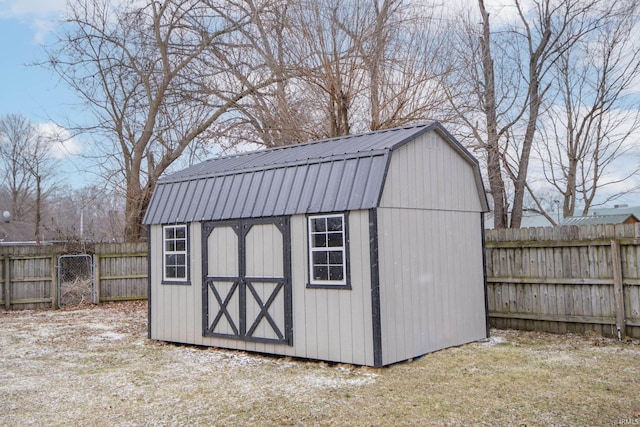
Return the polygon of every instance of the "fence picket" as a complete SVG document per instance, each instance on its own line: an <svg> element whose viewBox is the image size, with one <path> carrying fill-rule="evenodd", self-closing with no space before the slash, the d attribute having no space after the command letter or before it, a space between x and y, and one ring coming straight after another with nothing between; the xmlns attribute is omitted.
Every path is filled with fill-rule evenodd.
<svg viewBox="0 0 640 427"><path fill-rule="evenodd" d="M36 309L58 307L57 285L57 262L59 257L66 252L64 246L59 245L25 246L0 246L0 298L3 309ZM147 244L95 244L96 282L96 301L147 299Z"/></svg>
<svg viewBox="0 0 640 427"><path fill-rule="evenodd" d="M613 226L599 226L544 228L532 229L515 234L497 230L488 230L486 241L488 294L493 295L488 301L490 321L494 326L545 330L553 332L583 332L591 330L608 335L617 336L617 329L621 327L621 334L640 339L640 255L639 247L640 225Z"/></svg>

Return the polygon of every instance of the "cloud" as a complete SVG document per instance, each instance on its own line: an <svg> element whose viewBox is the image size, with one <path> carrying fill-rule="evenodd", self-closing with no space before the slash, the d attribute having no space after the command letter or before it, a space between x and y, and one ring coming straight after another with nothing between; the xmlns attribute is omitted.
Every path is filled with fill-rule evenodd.
<svg viewBox="0 0 640 427"><path fill-rule="evenodd" d="M38 131L45 136L50 143L51 156L56 159L64 159L82 153L82 146L78 140L78 138L73 136L68 130L52 122L47 123L40 123L36 124Z"/></svg>
<svg viewBox="0 0 640 427"><path fill-rule="evenodd" d="M56 15L65 10L66 4L66 0L0 0L0 17L9 18L19 18L40 17L50 15Z"/></svg>
<svg viewBox="0 0 640 427"><path fill-rule="evenodd" d="M14 19L25 23L31 27L34 31L34 43L43 44L47 35L55 28L57 20L64 11L66 7L66 0L0 0L0 18L9 19Z"/></svg>

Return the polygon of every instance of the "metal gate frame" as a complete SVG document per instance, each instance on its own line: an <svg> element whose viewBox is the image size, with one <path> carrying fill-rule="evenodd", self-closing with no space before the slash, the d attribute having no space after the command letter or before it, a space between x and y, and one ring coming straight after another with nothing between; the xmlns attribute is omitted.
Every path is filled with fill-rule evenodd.
<svg viewBox="0 0 640 427"><path fill-rule="evenodd" d="M93 260L93 256L88 254L75 254L73 255L62 255L58 257L58 261L56 266L57 272L57 300L58 308L62 308L62 285L64 281L63 260L64 259L77 258L80 262L84 262L85 258L89 269L88 279L90 282L90 302L97 303L96 299L95 278L95 266Z"/></svg>

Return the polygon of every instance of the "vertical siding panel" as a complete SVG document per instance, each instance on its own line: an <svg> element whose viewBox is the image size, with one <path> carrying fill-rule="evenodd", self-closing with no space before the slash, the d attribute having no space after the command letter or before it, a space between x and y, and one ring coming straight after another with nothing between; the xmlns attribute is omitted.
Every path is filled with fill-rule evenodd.
<svg viewBox="0 0 640 427"><path fill-rule="evenodd" d="M425 253L420 250L418 236L424 236L426 231L423 222L419 220L418 211L411 211L411 221L409 224L409 233L407 241L409 244L407 248L409 252L410 260L416 267L411 273L408 296L410 301L425 301L420 298L421 285L420 278L423 273ZM407 350L412 354L418 355L423 346L421 342L422 331L424 331L426 326L425 322L423 322L422 315L426 307L422 304L417 305L411 304L412 308L411 312L409 334L405 337Z"/></svg>
<svg viewBox="0 0 640 427"><path fill-rule="evenodd" d="M394 277L393 265L394 261L393 250L393 241L391 236L394 232L392 227L393 223L391 216L391 209L380 209L379 221L380 254L379 252L380 274L380 298L382 325L382 338L383 360L395 360L395 353L397 346L396 340L398 319L396 317L394 302L396 292L395 283L400 282L402 277Z"/></svg>
<svg viewBox="0 0 640 427"><path fill-rule="evenodd" d="M316 349L318 358L325 360L329 359L329 342L330 332L328 327L329 323L328 296L328 290L324 289L309 290L315 294L316 300L316 333L317 347Z"/></svg>
<svg viewBox="0 0 640 427"><path fill-rule="evenodd" d="M161 339L164 335L162 319L164 315L163 311L164 307L164 293L160 282L162 278L162 263L161 259L162 255L162 231L161 226L151 226L151 254L150 259L151 265L152 309L151 314L152 318L151 320L152 326L151 330L152 334L152 338Z"/></svg>
<svg viewBox="0 0 640 427"><path fill-rule="evenodd" d="M443 348L444 344L442 337L443 333L446 333L445 329L446 325L443 313L442 301L443 299L443 288L445 285L442 281L441 271L442 267L438 255L441 251L441 240L440 236L441 232L441 228L431 228L433 233L432 238L432 251L429 255L433 260L433 299L430 305L434 312L436 334L433 338L434 348Z"/></svg>
<svg viewBox="0 0 640 427"><path fill-rule="evenodd" d="M392 354L392 358L396 359L407 352L405 351L407 329L411 327L407 320L407 313L411 311L411 305L406 305L407 299L408 284L411 270L394 268L388 283L392 286L393 292L389 302L394 305L395 317L395 344ZM405 245L407 241L407 223L409 219L405 216L404 220L397 223L391 235L394 264L404 261L408 255Z"/></svg>
<svg viewBox="0 0 640 427"><path fill-rule="evenodd" d="M292 286L293 336L294 346L293 350L290 354L300 357L307 357L307 348L308 338L306 329L308 323L306 305L305 299L307 295L305 291L307 272L307 260L306 256L307 250L306 224L305 217L301 215L291 217L290 225L291 231L291 254Z"/></svg>
<svg viewBox="0 0 640 427"><path fill-rule="evenodd" d="M202 286L202 268L201 264L202 246L202 230L200 222L191 223L191 237L190 241L191 245L191 285L187 291L185 314L187 318L187 342L198 344L200 343L198 339L202 334L201 302L195 297L201 294Z"/></svg>
<svg viewBox="0 0 640 427"><path fill-rule="evenodd" d="M349 296L351 303L351 319L352 323L351 334L351 351L354 362L358 363L373 364L371 301L371 286L369 253L369 215L367 211L360 211L350 213L349 220L353 231L351 240L353 244L350 255L352 260L351 268L352 290Z"/></svg>
<svg viewBox="0 0 640 427"><path fill-rule="evenodd" d="M326 295L327 304L326 339L328 354L328 360L339 361L341 352L341 339L342 329L350 326L341 322L340 309L340 298L343 290L337 290L329 289L322 292ZM323 330L323 336L326 331Z"/></svg>
<svg viewBox="0 0 640 427"><path fill-rule="evenodd" d="M436 329L433 305L434 299L434 279L433 275L434 261L432 256L433 250L432 244L433 240L433 230L424 222L420 221L424 228L424 235L418 236L419 248L422 254L423 264L423 268L418 279L420 286L419 299L424 302L423 307L421 321L424 328L422 335L421 344L423 349L428 349L435 348L433 340L436 335Z"/></svg>

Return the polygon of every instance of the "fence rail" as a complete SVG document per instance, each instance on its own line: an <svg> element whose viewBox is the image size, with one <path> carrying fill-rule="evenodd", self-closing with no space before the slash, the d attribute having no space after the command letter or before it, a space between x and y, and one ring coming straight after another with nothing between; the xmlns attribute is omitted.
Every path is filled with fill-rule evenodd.
<svg viewBox="0 0 640 427"><path fill-rule="evenodd" d="M593 331L606 335L640 337L640 225L609 225L508 230L491 230L486 233L486 261L488 300L490 322L496 327L563 332L580 332Z"/></svg>
<svg viewBox="0 0 640 427"><path fill-rule="evenodd" d="M57 259L67 252L65 247L60 245L48 245L46 246L0 246L0 306L6 310L17 309L37 309L58 307L58 292ZM137 244L97 244L93 253L95 292L95 302L142 299L147 299L147 246L144 242Z"/></svg>

